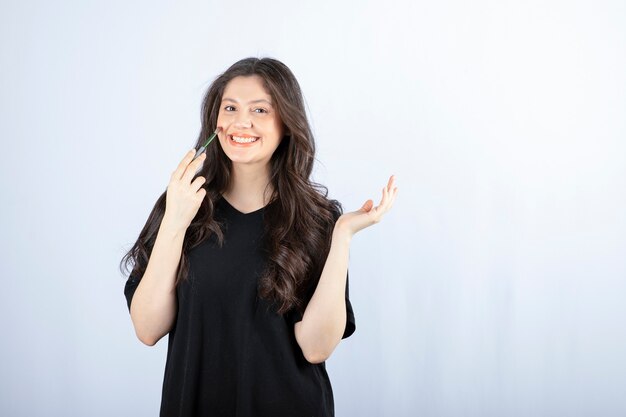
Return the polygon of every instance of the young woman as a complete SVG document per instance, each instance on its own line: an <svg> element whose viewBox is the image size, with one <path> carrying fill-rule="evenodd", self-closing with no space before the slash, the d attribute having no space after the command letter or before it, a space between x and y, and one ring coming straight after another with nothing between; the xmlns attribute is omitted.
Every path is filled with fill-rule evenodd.
<svg viewBox="0 0 626 417"><path fill-rule="evenodd" d="M159 198L135 244L122 260L122 264L134 263L124 291L137 337L150 347L169 333L160 416L334 416L333 390L324 364L340 341L355 332L355 320L348 292L348 259L350 242L355 233L378 222L392 206L397 192L392 175L382 192L382 199L377 207L368 199L359 210L344 214L340 202L327 199L328 189L310 180L315 154L315 143L306 116L300 86L291 71L283 63L271 58L240 60L213 81L202 104L202 127L196 148L218 127L219 135L208 147L205 154L192 161L195 151L187 153L172 174L166 192Z"/></svg>

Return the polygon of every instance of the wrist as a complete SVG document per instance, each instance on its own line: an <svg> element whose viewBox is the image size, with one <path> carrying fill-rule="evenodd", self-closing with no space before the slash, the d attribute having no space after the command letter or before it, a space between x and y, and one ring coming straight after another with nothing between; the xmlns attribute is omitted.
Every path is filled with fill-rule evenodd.
<svg viewBox="0 0 626 417"><path fill-rule="evenodd" d="M187 228L182 228L173 222L166 216L164 216L160 225L159 232L168 236L174 238L185 235Z"/></svg>
<svg viewBox="0 0 626 417"><path fill-rule="evenodd" d="M333 230L332 237L333 241L337 241L342 242L349 244L350 243L353 236L353 235L348 229L344 227L340 224L336 224Z"/></svg>

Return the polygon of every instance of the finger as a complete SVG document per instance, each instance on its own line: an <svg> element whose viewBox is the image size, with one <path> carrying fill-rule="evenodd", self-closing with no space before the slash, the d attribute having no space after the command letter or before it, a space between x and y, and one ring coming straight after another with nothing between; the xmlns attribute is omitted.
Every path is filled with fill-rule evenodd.
<svg viewBox="0 0 626 417"><path fill-rule="evenodd" d="M393 205L393 204L395 201L398 190L396 186L393 191L392 195L388 208L389 210Z"/></svg>
<svg viewBox="0 0 626 417"><path fill-rule="evenodd" d="M387 204L390 208L390 204L395 196L395 191L398 187L395 187L395 175L391 175L387 188L387 193L388 199Z"/></svg>
<svg viewBox="0 0 626 417"><path fill-rule="evenodd" d="M395 180L395 176L393 175L391 175L388 181L387 187L390 191L391 189L391 188Z"/></svg>
<svg viewBox="0 0 626 417"><path fill-rule="evenodd" d="M181 161L177 167L172 174L172 178L179 179L181 178L185 171L185 169L189 164L192 160L195 155L196 150L194 149L188 152Z"/></svg>
<svg viewBox="0 0 626 417"><path fill-rule="evenodd" d="M206 182L206 178L202 176L198 176L191 184L192 188L194 191L198 191L201 186Z"/></svg>
<svg viewBox="0 0 626 417"><path fill-rule="evenodd" d="M189 184L194 176L197 172L199 168L206 158L206 153L202 153L201 155L188 165L181 179L185 184Z"/></svg>
<svg viewBox="0 0 626 417"><path fill-rule="evenodd" d="M372 209L373 203L374 202L370 199L368 199L363 205L360 209L366 212L368 212Z"/></svg>
<svg viewBox="0 0 626 417"><path fill-rule="evenodd" d="M204 188L200 188L200 190L196 192L196 196L197 196L200 202L202 202L207 193L207 190Z"/></svg>
<svg viewBox="0 0 626 417"><path fill-rule="evenodd" d="M389 193L387 187L383 187L382 192L382 198L380 203L378 207L382 209L383 208L384 208L389 198Z"/></svg>
<svg viewBox="0 0 626 417"><path fill-rule="evenodd" d="M398 187L392 188L395 180L395 177L392 176L393 180L392 179L388 188L386 188L386 193L385 191L386 197L384 202L382 205L381 209L382 213L386 213L391 207L393 204L394 199L395 201L395 191Z"/></svg>

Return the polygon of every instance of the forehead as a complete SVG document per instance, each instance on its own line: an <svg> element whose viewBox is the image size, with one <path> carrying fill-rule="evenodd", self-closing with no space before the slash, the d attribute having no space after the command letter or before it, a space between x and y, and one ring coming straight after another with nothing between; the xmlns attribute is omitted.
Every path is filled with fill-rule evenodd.
<svg viewBox="0 0 626 417"><path fill-rule="evenodd" d="M250 76L238 76L229 81L224 90L223 98L229 98L237 100L237 101L246 102L254 100L264 99L271 102L271 97L264 87L263 80L260 76L256 75Z"/></svg>

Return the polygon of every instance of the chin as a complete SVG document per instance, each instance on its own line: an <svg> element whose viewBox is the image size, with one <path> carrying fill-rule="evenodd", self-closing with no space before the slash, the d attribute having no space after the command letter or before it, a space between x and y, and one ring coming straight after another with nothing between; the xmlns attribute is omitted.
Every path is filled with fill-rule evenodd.
<svg viewBox="0 0 626 417"><path fill-rule="evenodd" d="M227 155L231 162L231 163L238 164L245 164L256 163L259 162L255 160L251 160L247 158L235 157L234 158L228 155Z"/></svg>

